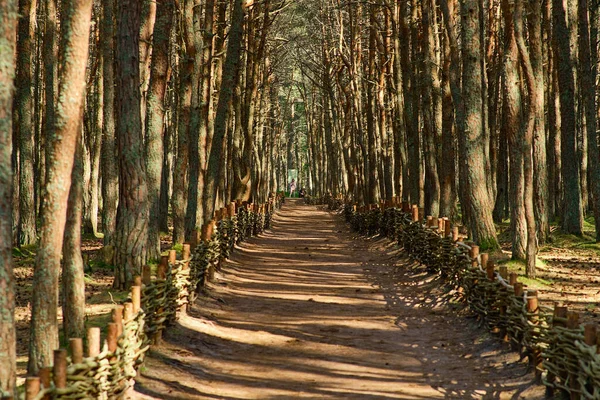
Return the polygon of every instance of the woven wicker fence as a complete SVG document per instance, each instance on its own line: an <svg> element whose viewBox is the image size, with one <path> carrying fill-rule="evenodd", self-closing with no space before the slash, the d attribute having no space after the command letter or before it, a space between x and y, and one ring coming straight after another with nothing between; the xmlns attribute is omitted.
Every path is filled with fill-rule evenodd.
<svg viewBox="0 0 600 400"><path fill-rule="evenodd" d="M478 314L491 330L510 342L523 357L528 357L537 377L548 389L550 393L556 390L563 391L573 399L600 399L600 336L595 324L580 325L578 314L558 305L553 308L541 306L538 302L538 293L525 287L513 272L509 274L505 266L497 267L485 252L480 254L477 244L459 242L458 228L452 226L447 218L424 218L422 209L394 200L375 205L359 207L350 203L340 204L340 199L330 199L326 202L332 210L343 208L344 216L353 229L363 235L382 235L398 243L412 259L427 267L430 272L440 274L446 284L454 288L455 295L468 304L471 310Z"/></svg>
<svg viewBox="0 0 600 400"><path fill-rule="evenodd" d="M222 261L229 257L235 246L251 236L260 234L271 226L271 220L276 209L280 208L284 200L283 195L272 195L267 203L260 205L235 202L215 212L215 218L203 227L200 232L194 231L190 242L183 245L182 258L178 261L175 249L162 257L154 277L146 266L136 279L126 302L115 307L112 312L112 321L105 329L105 338L101 342L101 328L88 328L85 344L85 358L83 338L70 338L68 349L55 350L53 367L41 368L38 376L25 378L24 398L28 400L57 399L65 400L84 399L125 399L135 383L135 378L150 346L160 344L165 329L186 312L188 304L192 304L205 283L213 279L214 273L220 269Z"/></svg>

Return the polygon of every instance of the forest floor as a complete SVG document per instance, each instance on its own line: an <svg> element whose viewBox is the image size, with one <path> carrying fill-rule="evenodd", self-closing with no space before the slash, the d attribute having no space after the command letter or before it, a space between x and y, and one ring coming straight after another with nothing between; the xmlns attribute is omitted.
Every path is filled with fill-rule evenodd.
<svg viewBox="0 0 600 400"><path fill-rule="evenodd" d="M502 254L496 254L493 258L509 267L509 271L515 272L520 275L519 280L525 284L526 288L538 290L542 304L551 307L556 303L561 305L568 306L571 311L580 312L580 322L587 322L600 323L600 243L595 243L594 234L593 220L585 222L583 238L564 234L554 228L550 240L545 245L541 246L538 255L536 279L529 279L525 277L525 263L510 260L511 250L510 236L507 231L499 235L502 245Z"/></svg>
<svg viewBox="0 0 600 400"><path fill-rule="evenodd" d="M543 399L544 387L535 385L526 365L507 345L486 331L463 307L449 300L437 278L412 263L386 240L355 238L339 217L320 208L289 199L275 218L272 230L245 243L222 268L215 281L207 286L205 295L199 298L186 316L166 332L163 346L153 348L137 381L136 389L142 399L291 399L295 398L334 399L424 399L447 398Z"/></svg>

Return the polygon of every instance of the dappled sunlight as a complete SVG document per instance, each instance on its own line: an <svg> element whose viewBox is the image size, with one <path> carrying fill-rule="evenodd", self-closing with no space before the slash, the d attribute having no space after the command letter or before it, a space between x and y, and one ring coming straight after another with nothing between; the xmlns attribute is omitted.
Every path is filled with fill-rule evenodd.
<svg viewBox="0 0 600 400"><path fill-rule="evenodd" d="M372 399L499 398L500 393L516 393L528 383L518 379L527 369L504 350L491 344L477 328L476 323L454 313L450 296L442 291L438 279L401 255L396 247L380 239L365 242L353 240L346 227L331 214L289 200L282 211L275 217L273 230L250 240L223 265L214 282L205 289L208 296L198 298L185 317L167 333L164 345L155 350L136 390L157 398L277 399L303 398ZM170 371L168 375L155 373L154 370ZM161 397L163 391L173 397Z"/></svg>

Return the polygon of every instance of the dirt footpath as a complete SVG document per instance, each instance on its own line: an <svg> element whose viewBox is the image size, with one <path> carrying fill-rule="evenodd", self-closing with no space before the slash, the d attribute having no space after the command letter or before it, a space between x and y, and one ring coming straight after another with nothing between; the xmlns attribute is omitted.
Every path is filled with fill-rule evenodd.
<svg viewBox="0 0 600 400"><path fill-rule="evenodd" d="M496 338L491 336L457 304L449 302L435 279L405 258L386 241L355 239L340 217L316 207L291 200L286 203L275 219L272 230L245 243L224 266L216 281L207 288L207 297L199 298L186 317L168 331L164 345L154 349L144 368L136 386L140 398L175 399L449 399L542 399L544 388L532 384L533 376L522 361Z"/></svg>

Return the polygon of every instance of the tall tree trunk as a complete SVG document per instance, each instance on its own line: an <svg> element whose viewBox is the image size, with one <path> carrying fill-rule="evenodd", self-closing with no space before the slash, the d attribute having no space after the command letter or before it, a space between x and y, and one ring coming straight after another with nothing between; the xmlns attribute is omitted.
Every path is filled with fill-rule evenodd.
<svg viewBox="0 0 600 400"><path fill-rule="evenodd" d="M165 112L165 97L167 85L167 74L169 66L168 54L174 5L173 0L157 0L156 11L157 16L153 38L152 61L149 91L147 97L146 134L145 150L148 185L149 214L148 229L148 258L158 260L160 256L160 205L161 177L163 168Z"/></svg>
<svg viewBox="0 0 600 400"><path fill-rule="evenodd" d="M456 157L455 134L454 108L452 96L450 77L451 61L451 52L448 34L444 30L443 37L442 88L442 161L440 175L440 215L453 219L458 215L457 204L456 181ZM455 22L450 22L453 27Z"/></svg>
<svg viewBox="0 0 600 400"><path fill-rule="evenodd" d="M118 90L115 97L116 129L119 169L119 200L117 216L116 242L114 259L115 271L114 288L125 289L131 285L135 275L140 274L143 266L147 260L148 212L148 193L143 154L143 134L140 107L139 33L140 25L141 5L138 0L122 0L117 17L115 51L115 79Z"/></svg>
<svg viewBox="0 0 600 400"><path fill-rule="evenodd" d="M508 139L508 144L510 163L510 180L509 195L511 210L512 258L522 260L526 259L527 233L527 223L525 217L524 193L525 187L524 177L522 140L520 127L521 119L522 99L519 72L519 54L515 34L514 20L515 8L508 0L502 0L502 7L505 20L505 58L504 67L505 91L502 127Z"/></svg>
<svg viewBox="0 0 600 400"><path fill-rule="evenodd" d="M434 1L430 0L423 8L423 55L424 59L423 72L424 77L423 100L424 140L425 166L426 170L425 181L425 214L435 216L440 216L440 185L438 173L437 154L437 146L441 125L440 82L438 72L438 65L436 57L435 24L435 16L433 11L435 7Z"/></svg>
<svg viewBox="0 0 600 400"><path fill-rule="evenodd" d="M583 222L581 192L577 153L575 110L575 86L573 74L573 63L571 57L571 48L563 0L553 0L553 40L554 54L558 71L558 84L560 97L562 168L564 199L562 226L563 232L578 235L583 234Z"/></svg>
<svg viewBox="0 0 600 400"><path fill-rule="evenodd" d="M189 47L190 43L186 42L186 48L188 52L187 58L182 58L181 70L179 76L179 104L178 111L177 154L175 165L172 200L173 218L173 243L183 243L185 239L185 219L187 207L189 150L189 138L190 122L192 87L192 78L194 67L194 54L189 53L195 51L194 47ZM183 37L189 37L186 32ZM184 29L188 29L187 25Z"/></svg>
<svg viewBox="0 0 600 400"><path fill-rule="evenodd" d="M81 229L83 198L83 183L80 178L83 173L83 148L82 139L79 138L76 151L68 200L67 216L63 246L62 295L63 323L65 338L84 338L85 330L85 292L84 269L81 251Z"/></svg>
<svg viewBox="0 0 600 400"><path fill-rule="evenodd" d="M33 163L34 157L34 140L32 120L33 102L32 104L31 69L32 50L31 35L31 14L35 9L35 1L29 0L19 0L18 40L17 45L17 83L15 97L15 115L17 123L17 130L19 137L19 206L18 245L28 245L36 243L37 239L36 230L36 212L34 197L35 193L34 184L34 167Z"/></svg>
<svg viewBox="0 0 600 400"><path fill-rule="evenodd" d="M243 31L243 26L244 12L242 4L242 0L234 0L233 7L231 14L231 28L230 28L226 55L223 66L222 85L219 97L216 111L213 144L218 144L213 146L208 161L203 203L205 220L207 220L214 215L218 181L221 173L223 148L220 144L224 141L226 130L229 111L229 103L232 97L235 81L240 60L241 46Z"/></svg>
<svg viewBox="0 0 600 400"><path fill-rule="evenodd" d="M58 47L56 43L56 37L58 34L57 23L57 4L56 0L44 0L45 4L44 11L45 13L43 47L43 57L45 81L44 80L45 94L45 110L44 115L45 121L43 130L44 134L45 148L45 171L43 188L46 184L50 173L49 162L51 148L50 144L53 140L52 136L55 123L55 108L57 85L57 74L56 61L58 58ZM40 196L40 215L45 200L44 196Z"/></svg>
<svg viewBox="0 0 600 400"><path fill-rule="evenodd" d="M592 62L588 10L588 0L579 0L579 8L578 12L579 16L579 60L581 64L581 74L580 72L582 103L584 112L587 131L589 168L591 180L593 208L596 232L596 241L600 241L600 155L598 147L597 128L596 85L595 68L592 67ZM593 46L597 47L596 41Z"/></svg>
<svg viewBox="0 0 600 400"><path fill-rule="evenodd" d="M527 227L526 264L526 275L530 278L535 278L536 274L537 234L534 206L534 196L533 137L537 114L536 109L538 102L536 97L538 93L537 84L527 48L525 42L523 15L523 2L517 2L515 9L515 33L520 62L529 94L529 99L527 112L521 126L521 136L524 170L524 211Z"/></svg>
<svg viewBox="0 0 600 400"><path fill-rule="evenodd" d="M203 189L199 187L201 175L200 156L200 128L202 123L201 106L201 93L202 73L204 65L202 48L203 44L202 35L195 33L203 29L200 25L202 14L202 8L199 0L185 0L183 18L184 18L185 32L186 57L193 63L190 72L191 90L189 124L188 137L189 155L187 195L187 205L185 217L185 237L189 239L194 229L199 227L198 215L202 213L201 205L198 201L198 195Z"/></svg>
<svg viewBox="0 0 600 400"><path fill-rule="evenodd" d="M546 242L550 231L548 211L549 203L548 169L547 156L547 147L545 117L544 68L542 29L543 24L542 17L542 2L538 0L529 2L530 13L528 19L529 43L531 62L536 82L536 93L535 98L537 102L535 106L536 113L535 122L535 128L533 136L534 178L534 201L538 241L542 243Z"/></svg>
<svg viewBox="0 0 600 400"><path fill-rule="evenodd" d="M17 19L18 13L16 0L0 0L0 48L5 49L0 54L0 60L2 67L0 71L0 236L0 321L0 366L0 397L6 397L16 396L16 337L14 316L15 304L15 288L13 270L12 247L12 189L13 185L11 169L12 147L12 129L13 83L15 71L15 58Z"/></svg>
<svg viewBox="0 0 600 400"><path fill-rule="evenodd" d="M58 324L57 317L60 262L67 212L67 204L76 145L79 136L82 117L85 86L85 75L88 53L92 0L63 0L61 12L61 29L59 69L59 81L54 130L47 155L48 175L44 196L45 200L41 214L41 234L34 272L34 290L32 298L32 318L31 322L28 373L33 375L42 367L52 364L53 351L58 348Z"/></svg>
<svg viewBox="0 0 600 400"><path fill-rule="evenodd" d="M462 180L465 186L463 203L463 209L468 216L467 222L472 239L484 249L494 249L498 247L495 228L492 217L493 206L487 187L485 148L489 145L484 141L482 118L481 73L481 54L478 16L480 4L477 0L461 0L461 9L462 33L462 91L464 114L457 113L457 121L462 120L458 123L459 128L459 151L462 156L460 161ZM459 109L461 102L455 99L455 107Z"/></svg>
<svg viewBox="0 0 600 400"><path fill-rule="evenodd" d="M110 249L105 256L105 262L112 262L112 253L115 243L116 222L118 194L118 165L115 161L116 156L115 139L115 90L114 59L114 0L103 0L103 15L101 28L102 46L103 80L103 107L102 171L102 196L103 204L102 217L105 248Z"/></svg>

